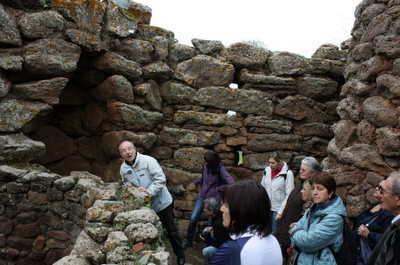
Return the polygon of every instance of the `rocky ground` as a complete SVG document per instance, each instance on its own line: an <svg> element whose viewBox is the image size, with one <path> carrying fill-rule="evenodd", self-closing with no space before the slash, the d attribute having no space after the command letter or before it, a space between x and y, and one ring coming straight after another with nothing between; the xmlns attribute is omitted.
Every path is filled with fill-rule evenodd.
<svg viewBox="0 0 400 265"><path fill-rule="evenodd" d="M193 243L193 247L186 249L185 254L186 258L186 262L185 265L206 265L207 263L203 255L202 254L202 249L204 248L204 244L200 239L196 239ZM172 265L176 265L177 263L176 257L173 253L173 251L170 243L167 237L166 239L165 237L164 242L167 251L171 253L172 255L172 261L173 259Z"/></svg>

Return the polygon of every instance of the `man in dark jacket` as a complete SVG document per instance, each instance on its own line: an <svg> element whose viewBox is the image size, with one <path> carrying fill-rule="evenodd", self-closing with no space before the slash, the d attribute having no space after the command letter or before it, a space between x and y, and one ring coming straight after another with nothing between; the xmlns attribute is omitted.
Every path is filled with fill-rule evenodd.
<svg viewBox="0 0 400 265"><path fill-rule="evenodd" d="M288 198L278 226L274 234L278 240L281 246L283 256L286 257L286 262L288 259L288 255L287 250L291 244L289 231L291 223L298 221L299 216L302 211L302 207L304 203L301 192L303 186L303 182L310 178L314 173L320 170L320 166L318 161L312 157L307 157L302 160L302 163L300 169L300 181L297 185L291 192Z"/></svg>
<svg viewBox="0 0 400 265"><path fill-rule="evenodd" d="M211 218L211 226L206 227L203 231L200 237L206 243L206 247L203 250L203 255L210 261L218 249L225 241L230 240L229 234L223 225L222 213L220 210L220 205L219 201L214 198L207 198L204 202L205 206L204 207L204 211L206 216Z"/></svg>
<svg viewBox="0 0 400 265"><path fill-rule="evenodd" d="M381 196L381 204L383 209L395 216L392 221L392 225L387 228L377 244L367 262L367 265L396 265L400 264L400 171L392 172L387 179L380 184L379 188Z"/></svg>

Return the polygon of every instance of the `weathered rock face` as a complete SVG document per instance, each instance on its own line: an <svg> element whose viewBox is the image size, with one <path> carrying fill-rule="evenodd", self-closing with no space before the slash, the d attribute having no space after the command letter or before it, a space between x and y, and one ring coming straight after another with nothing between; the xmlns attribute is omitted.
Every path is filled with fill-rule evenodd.
<svg viewBox="0 0 400 265"><path fill-rule="evenodd" d="M338 192L346 202L350 216L354 216L372 200L368 190L376 184L376 178L385 176L400 166L398 147L400 52L398 29L398 1L363 1L358 7L349 50L328 44L322 45L310 59L286 52L274 53L263 48L243 43L237 43L225 48L219 41L192 39L193 47L177 43L171 31L150 25L152 9L131 1L127 9L121 9L111 1L90 0L80 1L41 0L23 1L0 0L0 163L34 161L59 174L69 176L71 171L81 170L100 175L104 181L120 181L119 168L121 161L117 146L123 138L133 140L141 153L150 154L160 162L167 176L168 186L175 199L176 215L187 220L197 197L193 182L201 172L204 152L212 148L218 152L228 170L236 180L249 178L259 180L270 152L279 151L295 174L303 157L313 156L323 163L324 169L334 175L339 185ZM57 205L57 213L46 213L40 220L47 226L58 226L67 213ZM104 260L104 256L91 252L90 259L96 264L105 261L116 262L127 246L122 245L115 248L109 260ZM78 198L68 194L69 200L81 201L89 208L93 202L91 198ZM23 193L30 190L23 184L10 185L11 190ZM14 248L18 239L13 234L7 240L7 247ZM10 206L3 211L0 215L14 216L16 210ZM47 196L33 194L41 206ZM61 196L57 189L51 189L51 197ZM30 239L19 242L23 247L31 244ZM184 232L188 222L184 220L180 228ZM130 235L141 227L131 226ZM52 252L52 257L61 258L59 252ZM35 193L44 188L36 184ZM77 254L74 263L82 262ZM124 236L113 235L124 242ZM240 154L244 163L238 165ZM374 173L379 177L366 178ZM30 8L39 12L26 12ZM36 218L34 213L28 220Z"/></svg>
<svg viewBox="0 0 400 265"><path fill-rule="evenodd" d="M86 172L72 172L71 176L63 177L57 174L45 172L45 167L20 169L3 165L0 168L0 182L3 187L0 197L0 231L2 239L0 249L0 262L15 261L28 264L80 264L98 264L105 263L134 262L146 257L148 261L160 264L168 264L171 256L161 248L162 227L158 217L150 207L150 198L136 188L127 188L117 183L104 183L101 178ZM118 248L125 249L122 253L115 253ZM131 247L140 244L141 248Z"/></svg>
<svg viewBox="0 0 400 265"><path fill-rule="evenodd" d="M334 111L339 101L338 96L343 80L338 67L345 59L346 52L333 45L323 45L313 57L316 67L308 60L298 55L283 52L274 54L266 49L244 43L237 43L226 48L218 41L193 39L193 47L176 43L173 32L149 25L151 18L151 9L131 1L125 11L112 3L94 0L79 2L53 0L48 3L37 1L27 4L3 2L8 7L0 6L4 19L11 22L0 27L12 40L2 40L2 44L12 45L12 48L3 49L0 58L0 111L1 115L0 132L11 134L24 133L32 139L45 144L47 153L29 157L29 161L37 162L60 174L65 174L74 169L86 170L99 174L106 180L119 180L118 172L119 154L116 145L125 137L134 140L140 151L153 154L164 165L193 175L201 168L203 152L197 152L195 148L216 149L236 179L260 173L244 164L237 169L238 151L243 151L245 162L250 154L265 154L277 150L291 150L294 158L287 162L295 167L304 155L312 155L322 159L332 134L326 133L330 129L312 130L313 124L332 125L339 117ZM184 165L189 157L181 150L195 151L197 165L191 163ZM26 9L41 6L42 12L28 13ZM238 88L229 87L237 78ZM382 80L382 86L390 86L388 81ZM229 111L234 111L234 116L225 115ZM267 138L267 143L258 144Z"/></svg>
<svg viewBox="0 0 400 265"><path fill-rule="evenodd" d="M358 6L355 13L356 19L352 32L352 36L345 72L346 83L342 88L341 95L342 99L337 109L341 119L334 127L334 137L331 141L328 148L328 158L323 169L332 172L338 181L344 176L362 176L357 178L359 182L355 187L353 185L347 186L346 191L350 196L345 200L349 216L354 217L373 200L372 189L380 182L367 176L375 175L382 179L387 176L393 171L399 168L399 145L398 140L400 136L398 129L399 125L399 73L398 69L400 53L398 30L398 19L400 3L396 1L363 1ZM340 175L336 173L338 168L342 168ZM351 168L346 166L351 164Z"/></svg>

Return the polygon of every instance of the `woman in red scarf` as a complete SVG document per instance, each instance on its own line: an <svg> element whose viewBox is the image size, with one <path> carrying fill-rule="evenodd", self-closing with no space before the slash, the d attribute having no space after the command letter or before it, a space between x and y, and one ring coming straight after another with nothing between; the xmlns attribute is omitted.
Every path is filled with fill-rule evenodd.
<svg viewBox="0 0 400 265"><path fill-rule="evenodd" d="M269 166L265 168L265 171L261 181L261 185L265 188L271 201L271 213L272 233L274 233L277 227L278 222L285 207L287 199L290 193L294 187L294 177L293 173L289 169L287 164L280 158L279 153L275 152L269 156L268 160Z"/></svg>

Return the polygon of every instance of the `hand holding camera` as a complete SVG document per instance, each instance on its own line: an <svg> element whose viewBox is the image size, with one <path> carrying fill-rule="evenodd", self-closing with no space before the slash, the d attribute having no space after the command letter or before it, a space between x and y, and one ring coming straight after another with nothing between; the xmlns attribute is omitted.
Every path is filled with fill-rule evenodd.
<svg viewBox="0 0 400 265"><path fill-rule="evenodd" d="M205 241L210 237L210 233L212 229L212 227L206 227L199 236L203 241Z"/></svg>

